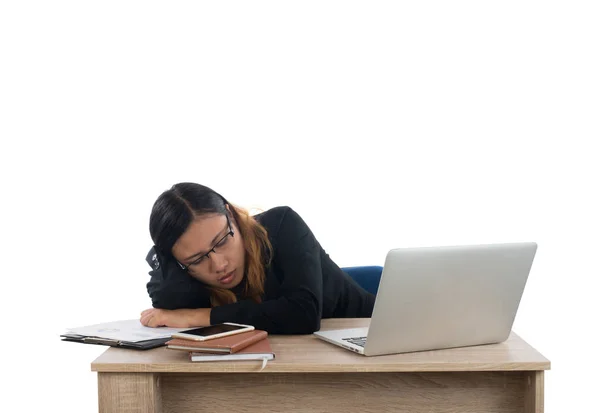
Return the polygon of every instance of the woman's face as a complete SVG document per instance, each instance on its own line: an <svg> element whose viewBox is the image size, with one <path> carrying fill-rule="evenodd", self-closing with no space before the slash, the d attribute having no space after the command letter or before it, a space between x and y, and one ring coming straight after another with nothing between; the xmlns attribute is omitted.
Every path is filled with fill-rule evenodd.
<svg viewBox="0 0 600 413"><path fill-rule="evenodd" d="M243 240L236 224L225 215L217 214L207 214L196 218L171 249L175 258L186 267L190 275L208 285L216 287L230 289L236 287L242 280L244 275L245 255Z"/></svg>

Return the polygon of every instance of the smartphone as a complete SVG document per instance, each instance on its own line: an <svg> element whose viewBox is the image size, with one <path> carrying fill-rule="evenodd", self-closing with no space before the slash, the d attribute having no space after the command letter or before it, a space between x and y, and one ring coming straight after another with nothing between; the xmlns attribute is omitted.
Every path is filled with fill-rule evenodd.
<svg viewBox="0 0 600 413"><path fill-rule="evenodd" d="M172 334L172 338L178 338L199 341L203 341L212 339L241 333L254 330L254 326L226 322L218 324L187 330L185 330Z"/></svg>

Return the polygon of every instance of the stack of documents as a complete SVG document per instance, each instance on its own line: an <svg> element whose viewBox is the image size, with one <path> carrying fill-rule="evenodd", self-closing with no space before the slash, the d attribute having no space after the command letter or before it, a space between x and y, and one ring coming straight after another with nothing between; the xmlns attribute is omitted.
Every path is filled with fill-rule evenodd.
<svg viewBox="0 0 600 413"><path fill-rule="evenodd" d="M72 341L90 344L97 344L118 347L144 350L162 346L170 339L173 333L185 330L187 328L174 328L162 327L154 328L143 326L138 318L130 320L123 320L69 329L66 333L61 335L63 341Z"/></svg>

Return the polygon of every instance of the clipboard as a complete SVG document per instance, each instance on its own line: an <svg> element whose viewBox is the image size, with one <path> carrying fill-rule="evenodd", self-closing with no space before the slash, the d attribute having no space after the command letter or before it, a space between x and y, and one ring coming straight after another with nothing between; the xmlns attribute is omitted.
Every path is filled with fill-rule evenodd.
<svg viewBox="0 0 600 413"><path fill-rule="evenodd" d="M147 350L163 346L172 338L170 337L146 340L134 342L103 338L99 337L74 334L67 334L69 333L60 335L62 341L66 341L77 342L87 344L103 345L113 347L140 350Z"/></svg>

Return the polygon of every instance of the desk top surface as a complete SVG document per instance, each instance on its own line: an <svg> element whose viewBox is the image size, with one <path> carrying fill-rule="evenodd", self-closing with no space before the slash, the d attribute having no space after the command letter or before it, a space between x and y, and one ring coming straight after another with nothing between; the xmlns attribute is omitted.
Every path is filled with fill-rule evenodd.
<svg viewBox="0 0 600 413"><path fill-rule="evenodd" d="M270 335L269 339L276 358L268 362L263 372L283 373L320 372L415 372L438 371L483 371L546 370L550 369L550 362L522 339L513 332L507 341L496 344L430 351L368 357L360 355L323 341L311 335L286 336ZM163 347L145 351L113 348L109 348L92 363L92 371L103 372L150 372L173 373L198 373L207 372L218 373L257 372L262 365L262 361L249 361L191 362L187 352L167 349ZM370 319L323 319L321 330L341 328L367 327Z"/></svg>

